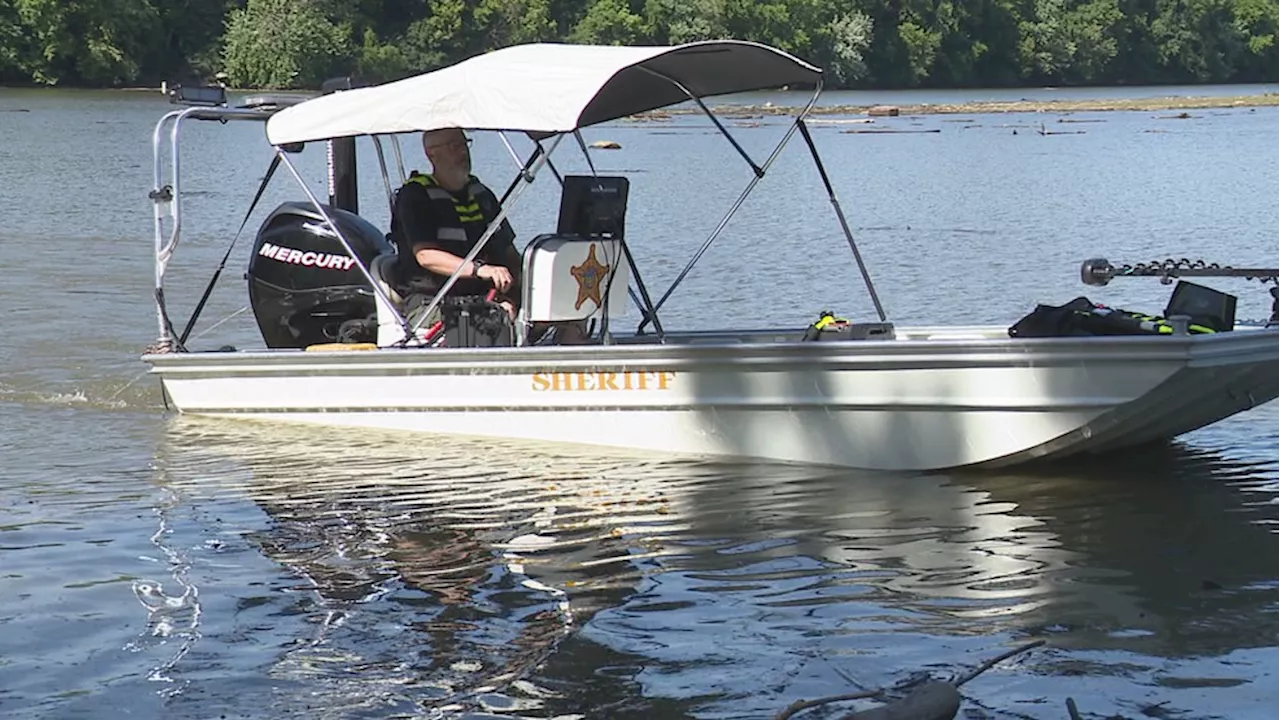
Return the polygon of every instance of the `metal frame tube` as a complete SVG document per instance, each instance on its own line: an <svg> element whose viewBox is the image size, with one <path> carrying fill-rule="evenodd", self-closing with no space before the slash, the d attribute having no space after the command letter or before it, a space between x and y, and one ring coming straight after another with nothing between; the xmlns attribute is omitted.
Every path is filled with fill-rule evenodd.
<svg viewBox="0 0 1280 720"><path fill-rule="evenodd" d="M245 120L266 122L276 111L239 108L191 106L167 113L158 121L153 131L153 176L154 186L150 196L153 202L155 269L154 276L160 341L170 341L175 339L167 322L167 311L164 305L164 278L167 266L180 240L181 226L181 211L180 142L182 121L189 118L220 121ZM168 131L170 183L165 184L163 151L166 125L172 121L172 128ZM166 236L164 221L167 216L172 224Z"/></svg>
<svg viewBox="0 0 1280 720"><path fill-rule="evenodd" d="M766 168L756 165L744 148L729 133L720 121L705 104L702 99L677 80L667 75L643 66L639 66L640 70L671 83L697 104L702 111L707 115L716 127L752 168L758 177L763 177Z"/></svg>
<svg viewBox="0 0 1280 720"><path fill-rule="evenodd" d="M598 172L590 156L589 149L583 137L580 129L574 129L573 134L584 156L591 174L594 178L598 178Z"/></svg>
<svg viewBox="0 0 1280 720"><path fill-rule="evenodd" d="M173 204L176 198L173 186L164 184L163 157L164 129L166 124L181 115L183 110L167 112L158 122L153 132L152 142L153 148L153 178L154 186L150 196L153 203L154 237L154 278L156 297L156 307L160 341L168 342L172 339L163 304L163 282L168 260L172 253L171 246L176 243L176 230L172 233L166 244L164 222L166 217L173 219L176 211Z"/></svg>
<svg viewBox="0 0 1280 720"><path fill-rule="evenodd" d="M803 120L811 111L821 92L822 85L819 81L813 95L764 163L717 225L711 234L697 251L658 301L653 310L658 311L727 225L729 221L745 201L750 193L767 172L796 131ZM637 334L650 322L650 318L645 317L637 328Z"/></svg>
<svg viewBox="0 0 1280 720"><path fill-rule="evenodd" d="M516 158L517 162L518 172L516 176L508 186L499 200L500 205L505 204L511 194L521 181L530 183L534 180L529 174L529 169L540 155L545 155L545 149L539 142L527 160L521 162Z"/></svg>
<svg viewBox="0 0 1280 720"><path fill-rule="evenodd" d="M413 331L409 329L407 321L395 310L395 306L382 290L369 269L365 267L333 219L325 209L323 205L307 185L301 175L289 160L281 147L275 146L277 155L288 169L313 205L317 211L323 218L370 285L375 295L393 311L399 324L406 329L406 341L413 336Z"/></svg>
<svg viewBox="0 0 1280 720"><path fill-rule="evenodd" d="M629 295L641 311L644 318L652 321L660 344L665 344L666 335L647 289L641 277L637 266L630 251L629 245L624 238L622 244L623 250L636 281L640 296L638 299L635 291L628 288ZM636 334L640 334L639 328Z"/></svg>
<svg viewBox="0 0 1280 720"><path fill-rule="evenodd" d="M399 174L399 184L403 184L406 180L407 176L405 169L403 155L400 146L398 136L392 136L392 143L393 153L395 157Z"/></svg>
<svg viewBox="0 0 1280 720"><path fill-rule="evenodd" d="M389 213L394 214L394 192L389 180L389 173L383 148L381 136L371 136L370 138L373 144L378 161L388 204Z"/></svg>
<svg viewBox="0 0 1280 720"><path fill-rule="evenodd" d="M881 322L886 321L887 317L874 286L868 270L855 241L833 187L807 127L802 118L796 121L802 136L808 147L846 239L853 254L871 299Z"/></svg>

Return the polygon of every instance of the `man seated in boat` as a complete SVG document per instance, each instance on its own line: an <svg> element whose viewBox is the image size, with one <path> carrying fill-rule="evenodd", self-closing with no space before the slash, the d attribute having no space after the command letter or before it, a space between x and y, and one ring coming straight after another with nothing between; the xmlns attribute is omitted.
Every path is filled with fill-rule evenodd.
<svg viewBox="0 0 1280 720"><path fill-rule="evenodd" d="M514 246L514 233L506 219L473 261L464 261L499 210L499 202L491 190L471 174L470 139L457 127L424 132L421 141L432 171L426 175L413 171L404 186L396 193L390 230L400 253L392 284L405 299L408 321L420 327L429 327L441 317L439 308L423 321L421 315L450 275L463 266L455 284L450 289L448 296L481 296L496 290L495 300L514 318L519 305L521 256Z"/></svg>
<svg viewBox="0 0 1280 720"><path fill-rule="evenodd" d="M406 317L414 327L430 327L443 316L439 306L424 320L422 314L450 275L463 265L459 278L446 295L451 296L476 296L496 292L495 299L514 320L521 300L521 255L514 245L515 234L506 219L472 262L463 262L499 211L500 204L494 193L471 173L470 140L458 127L423 132L422 144L433 171L427 176L414 171L396 194L391 222L391 234L397 244L399 257L392 284L405 301ZM534 342L555 326L554 343L571 344L590 342L584 322L534 323L529 335Z"/></svg>

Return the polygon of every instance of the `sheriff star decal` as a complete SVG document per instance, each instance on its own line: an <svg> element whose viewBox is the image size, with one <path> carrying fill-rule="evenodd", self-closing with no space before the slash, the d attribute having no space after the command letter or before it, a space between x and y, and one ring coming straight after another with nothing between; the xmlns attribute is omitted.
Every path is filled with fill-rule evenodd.
<svg viewBox="0 0 1280 720"><path fill-rule="evenodd" d="M601 291L601 285L611 266L600 263L596 256L596 244L592 243L589 248L588 257L579 265L571 267L570 271L577 281L578 291L575 306L576 311L589 299L595 302L598 307L602 304Z"/></svg>

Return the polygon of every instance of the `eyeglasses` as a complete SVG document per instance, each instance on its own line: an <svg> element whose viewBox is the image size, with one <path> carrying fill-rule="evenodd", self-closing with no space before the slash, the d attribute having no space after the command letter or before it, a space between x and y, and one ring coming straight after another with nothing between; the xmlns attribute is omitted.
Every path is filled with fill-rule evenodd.
<svg viewBox="0 0 1280 720"><path fill-rule="evenodd" d="M469 137L465 137L461 140L456 140L442 143L432 146L432 149L436 149L454 147L460 147L467 148L472 144L473 139Z"/></svg>

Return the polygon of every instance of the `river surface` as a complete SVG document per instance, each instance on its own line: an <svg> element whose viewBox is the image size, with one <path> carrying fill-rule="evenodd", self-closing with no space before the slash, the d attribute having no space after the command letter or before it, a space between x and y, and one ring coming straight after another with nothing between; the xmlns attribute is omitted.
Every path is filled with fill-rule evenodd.
<svg viewBox="0 0 1280 720"><path fill-rule="evenodd" d="M965 683L963 718L1065 719L1070 697L1085 718L1274 718L1277 711L1278 422L1274 401L1160 448L1027 471L900 475L266 425L172 417L137 357L156 336L152 289L151 128L168 107L157 94L0 90L0 255L5 339L0 351L0 718L284 718L770 718L794 701L956 675L1024 642L1045 641ZM1279 205L1275 106L1191 111L944 115L857 120L824 114L813 123L813 136L890 320L900 323L1012 323L1040 302L1059 304L1078 297L1159 313L1171 288L1140 278L1089 288L1078 281L1079 261L1100 255L1118 263L1184 257L1240 266L1276 266ZM662 310L668 327L806 326L822 308L865 320L875 313L813 166L797 136ZM754 175L706 119L680 115L662 121L613 123L584 133L586 141L615 140L622 149L590 152L597 170L632 178L627 230L649 290L662 294ZM258 124L195 124L183 134L185 240L170 270L176 319L184 321L232 240L271 156ZM251 218L195 331L192 347L250 346L259 341L241 278L254 231L268 209L302 195L282 171ZM1031 91L827 94L827 104L908 103L1088 95L1037 88ZM557 194L541 179L521 198L512 220L522 240L553 229ZM745 151L761 164L787 129L783 117L728 118ZM517 166L498 136L480 135L473 149L477 173L501 192ZM1271 301L1256 281L1206 281L1239 297L1239 317L1265 318ZM361 174L361 213L384 229L388 212L379 173ZM1107 91L1106 96L1275 92L1267 86ZM292 157L314 191L323 195L323 147ZM558 172L582 173L588 166L568 145L556 156ZM798 716L828 718L876 703L861 700ZM737 98L738 102L796 103L795 93ZM422 167L420 149L405 142L406 166Z"/></svg>

